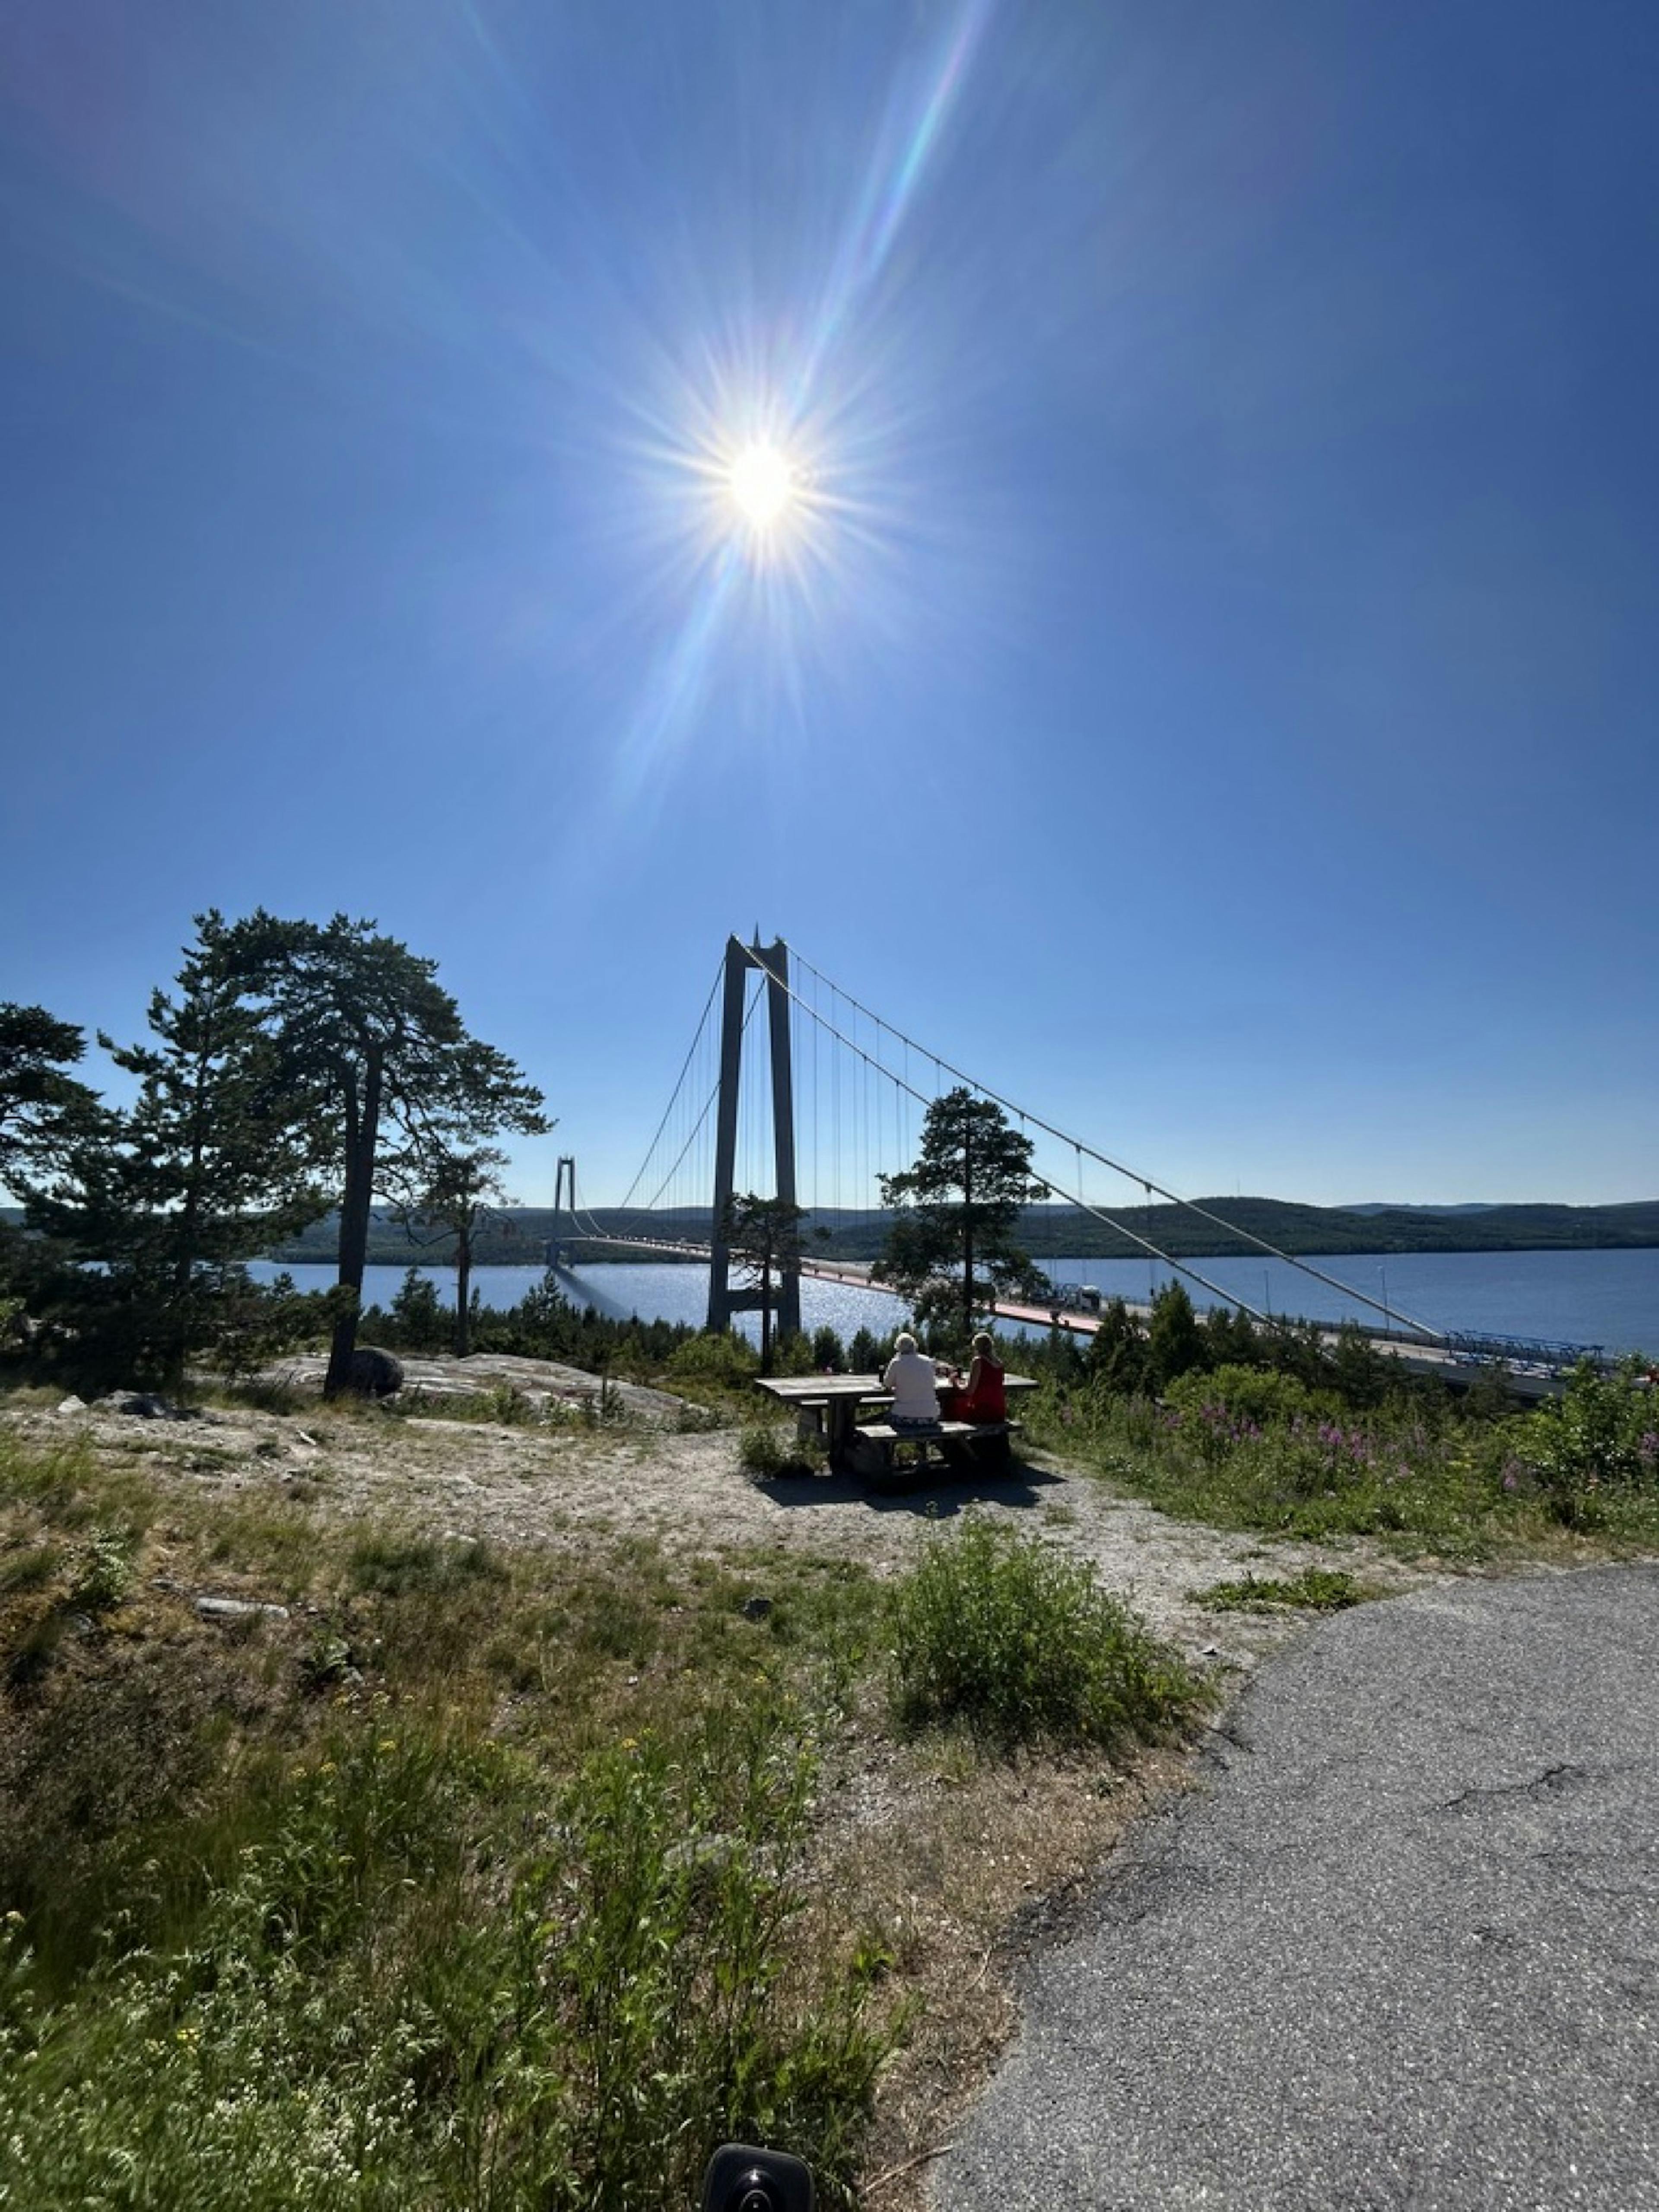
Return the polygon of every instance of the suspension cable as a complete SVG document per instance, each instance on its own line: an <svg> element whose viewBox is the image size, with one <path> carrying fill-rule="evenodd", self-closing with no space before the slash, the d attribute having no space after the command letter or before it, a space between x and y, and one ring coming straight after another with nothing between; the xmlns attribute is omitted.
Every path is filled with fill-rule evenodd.
<svg viewBox="0 0 1659 2212"><path fill-rule="evenodd" d="M691 1043L682 1066L672 1092L639 1169L617 1211L624 1213L647 1168L678 1099L693 1056L700 1042L723 976L723 969L717 971Z"/></svg>
<svg viewBox="0 0 1659 2212"><path fill-rule="evenodd" d="M1075 1146L1129 1182L1141 1183L1145 1188L1263 1252L1281 1261L1385 1316L1385 1322L1391 1322L1396 1316L1421 1334L1437 1340L1443 1340L1444 1333L1406 1314L1395 1304L1388 1305L1301 1259L1288 1254L1265 1239L1224 1219L1107 1155L1093 1146L1083 1142L978 1080L918 1042L915 1048L925 1058L931 1059L937 1069L949 1074L985 1098L1027 1121L1063 1146ZM788 948L793 963L816 975L820 972L792 945ZM831 982L830 988L855 1009L868 1013L857 1000ZM883 1024L890 1034L908 1044L915 1042L892 1025ZM1220 1293L1228 1303L1239 1304L1243 1310L1254 1310L1226 1293ZM1135 1239L1151 1252L1158 1249L1144 1239ZM1171 1267L1179 1265L1169 1255L1158 1253ZM884 1070L895 1082L900 1079L889 1070ZM922 1094L913 1092L919 1099Z"/></svg>

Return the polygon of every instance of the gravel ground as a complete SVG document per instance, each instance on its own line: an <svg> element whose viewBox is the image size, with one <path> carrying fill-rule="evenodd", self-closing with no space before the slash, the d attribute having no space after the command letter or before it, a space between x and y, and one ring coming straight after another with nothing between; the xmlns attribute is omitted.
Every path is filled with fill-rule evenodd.
<svg viewBox="0 0 1659 2212"><path fill-rule="evenodd" d="M871 1494L856 1479L825 1474L757 1482L740 1468L735 1432L686 1426L696 1414L664 1392L613 1385L628 1418L613 1427L594 1419L595 1378L552 1363L484 1357L405 1362L411 1387L430 1394L479 1395L508 1382L544 1417L526 1424L319 1407L293 1415L211 1408L179 1419L120 1413L110 1401L62 1411L10 1408L3 1418L37 1437L84 1431L100 1451L139 1455L158 1476L177 1476L202 1490L301 1495L320 1510L514 1546L588 1544L619 1537L649 1538L681 1552L797 1550L860 1560L880 1575L902 1569L931 1533L968 1509L1033 1530L1094 1563L1103 1583L1191 1654L1248 1671L1306 1626L1305 1616L1209 1613L1192 1602L1191 1591L1252 1571L1285 1577L1308 1565L1343 1566L1376 1589L1405 1589L1426 1579L1363 1540L1338 1547L1261 1540L1174 1520L1041 1453L1005 1474L973 1474L892 1497ZM291 1363L282 1373L310 1382L321 1363Z"/></svg>

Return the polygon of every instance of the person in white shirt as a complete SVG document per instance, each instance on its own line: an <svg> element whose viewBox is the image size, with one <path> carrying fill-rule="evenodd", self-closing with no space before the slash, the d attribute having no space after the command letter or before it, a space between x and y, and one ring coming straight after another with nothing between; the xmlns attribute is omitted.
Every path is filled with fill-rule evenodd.
<svg viewBox="0 0 1659 2212"><path fill-rule="evenodd" d="M934 1425L939 1419L937 1383L949 1371L919 1352L915 1337L906 1331L896 1338L895 1352L882 1377L883 1387L894 1395L888 1418L893 1426Z"/></svg>

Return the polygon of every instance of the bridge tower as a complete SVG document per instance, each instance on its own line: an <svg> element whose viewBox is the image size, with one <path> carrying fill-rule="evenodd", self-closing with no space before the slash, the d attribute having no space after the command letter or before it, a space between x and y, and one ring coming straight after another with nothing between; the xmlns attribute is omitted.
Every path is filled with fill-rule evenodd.
<svg viewBox="0 0 1659 2212"><path fill-rule="evenodd" d="M575 1222L576 1196L575 1173L576 1162L574 1155L559 1156L556 1165L555 1201L553 1213L553 1232L547 1244L545 1265L552 1269L563 1265L567 1241L561 1233L561 1216L565 1208L565 1193L568 1189L568 1209L574 1238L577 1225Z"/></svg>
<svg viewBox="0 0 1659 2212"><path fill-rule="evenodd" d="M725 1332L734 1312L760 1304L758 1291L733 1291L729 1281L730 1255L722 1225L734 1187L744 1003L749 970L758 969L767 981L776 1198L793 1206L796 1201L793 1108L787 946L781 938L763 949L757 931L754 944L745 946L733 934L726 951L707 1328ZM776 1308L780 1334L799 1333L800 1327L799 1268L785 1267Z"/></svg>

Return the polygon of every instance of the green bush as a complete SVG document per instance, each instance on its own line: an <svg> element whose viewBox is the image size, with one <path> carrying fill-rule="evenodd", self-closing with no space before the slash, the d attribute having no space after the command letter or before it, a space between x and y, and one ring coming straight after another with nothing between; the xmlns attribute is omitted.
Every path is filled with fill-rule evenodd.
<svg viewBox="0 0 1659 2212"><path fill-rule="evenodd" d="M701 1334L688 1339L675 1350L667 1363L666 1376L669 1384L708 1387L733 1390L745 1390L759 1373L759 1354L746 1340L733 1331Z"/></svg>
<svg viewBox="0 0 1659 2212"><path fill-rule="evenodd" d="M1175 1279L1161 1287L1153 1299L1146 1337L1146 1360L1151 1381L1161 1389L1179 1376L1207 1364L1208 1355L1206 1341L1183 1283Z"/></svg>
<svg viewBox="0 0 1659 2212"><path fill-rule="evenodd" d="M1188 1372L1171 1382L1164 1393L1165 1402L1185 1415L1200 1416L1206 1407L1222 1407L1233 1415L1265 1429L1275 1421L1288 1424L1297 1416L1318 1419L1340 1412L1340 1402L1332 1392L1316 1392L1297 1376L1271 1369L1228 1364L1210 1373Z"/></svg>
<svg viewBox="0 0 1659 2212"><path fill-rule="evenodd" d="M845 1370L847 1363L846 1349L839 1334L832 1326L825 1325L816 1329L811 1337L811 1360L814 1371L840 1372Z"/></svg>
<svg viewBox="0 0 1659 2212"><path fill-rule="evenodd" d="M1659 1498L1659 1395L1646 1382L1644 1362L1632 1358L1613 1374L1603 1374L1586 1360L1575 1370L1562 1396L1543 1405L1528 1419L1519 1458L1529 1468L1555 1516L1568 1526L1594 1528L1604 1525L1638 1495L1647 1504Z"/></svg>
<svg viewBox="0 0 1659 2212"><path fill-rule="evenodd" d="M740 1464L747 1473L760 1480L775 1479L787 1474L816 1472L824 1464L823 1447L816 1438L800 1437L781 1424L761 1421L745 1425L739 1435L738 1453Z"/></svg>
<svg viewBox="0 0 1659 2212"><path fill-rule="evenodd" d="M116 1608L127 1595L134 1578L134 1544L130 1537L118 1530L100 1527L93 1531L74 1561L67 1601L70 1607L95 1615Z"/></svg>
<svg viewBox="0 0 1659 2212"><path fill-rule="evenodd" d="M896 1703L902 1717L913 1725L958 1721L1009 1746L1041 1741L1107 1747L1137 1739L1152 1741L1176 1729L1201 1699L1202 1687L1175 1652L1157 1641L1124 1603L1099 1588L1091 1565L975 1516L952 1537L939 1537L894 1592L893 1619Z"/></svg>
<svg viewBox="0 0 1659 2212"><path fill-rule="evenodd" d="M884 1342L866 1327L860 1327L852 1338L848 1350L847 1371L854 1374L866 1374L879 1371L885 1363Z"/></svg>
<svg viewBox="0 0 1659 2212"><path fill-rule="evenodd" d="M436 1285L411 1265L392 1303L381 1334L398 1348L418 1352L448 1349L455 1334L455 1315L444 1306Z"/></svg>

